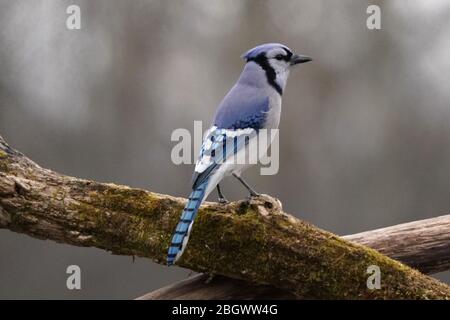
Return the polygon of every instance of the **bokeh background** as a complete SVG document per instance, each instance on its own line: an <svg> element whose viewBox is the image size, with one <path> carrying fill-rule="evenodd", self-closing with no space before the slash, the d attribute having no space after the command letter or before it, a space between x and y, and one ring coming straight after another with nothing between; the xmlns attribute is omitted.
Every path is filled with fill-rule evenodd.
<svg viewBox="0 0 450 320"><path fill-rule="evenodd" d="M173 0L169 1L55 0L0 0L0 133L13 146L44 166L69 175L138 187L179 196L188 195L193 165L173 165L170 158L172 131L177 128L193 129L194 119L209 124L219 102L238 77L244 63L239 56L248 49L263 42L282 42L297 52L312 56L315 60L292 71L284 97L280 134L280 172L274 176L260 176L257 168L249 170L245 176L260 191L280 198L286 211L338 234L348 234L448 213L450 209L450 2L445 0L339 1L309 1ZM97 249L76 247L39 240L0 229L0 298L133 298L190 275L190 271L158 265L147 259L115 256ZM82 291L69 291L66 287L66 266L78 264L82 271ZM82 30L68 30L65 25L67 5L81 6ZM370 3L381 6L381 30L368 30L366 9ZM224 192L232 199L243 198L247 193L231 179L224 184ZM437 276L449 283L449 272Z"/></svg>

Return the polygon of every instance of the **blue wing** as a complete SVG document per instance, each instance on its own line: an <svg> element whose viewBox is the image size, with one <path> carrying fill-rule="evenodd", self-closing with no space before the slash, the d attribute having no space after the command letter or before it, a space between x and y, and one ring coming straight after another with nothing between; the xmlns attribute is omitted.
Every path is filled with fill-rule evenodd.
<svg viewBox="0 0 450 320"><path fill-rule="evenodd" d="M261 88L238 83L230 91L225 97L221 103L214 118L214 124L207 134L202 146L199 158L196 165L193 177L193 187L194 189L212 175L223 162L233 155L248 143L250 137L256 134L258 130L264 127L269 109L269 98Z"/></svg>
<svg viewBox="0 0 450 320"><path fill-rule="evenodd" d="M263 128L266 120L267 114L269 110L269 99L267 95L258 88L241 85L237 85L230 91L221 103L214 118L214 125L219 128L235 130L240 129L251 128L257 130Z"/></svg>
<svg viewBox="0 0 450 320"><path fill-rule="evenodd" d="M197 163L196 164L193 179L193 189L195 189L213 174L218 168L218 167L232 156L236 154L239 150L247 145L250 139L257 134L257 130L250 128L234 130L224 129L220 129L215 126L213 126L208 132L204 140Z"/></svg>

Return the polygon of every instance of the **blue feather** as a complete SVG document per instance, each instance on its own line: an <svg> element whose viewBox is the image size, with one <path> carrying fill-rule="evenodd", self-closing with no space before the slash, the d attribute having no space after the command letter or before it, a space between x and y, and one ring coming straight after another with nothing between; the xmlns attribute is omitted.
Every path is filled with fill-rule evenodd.
<svg viewBox="0 0 450 320"><path fill-rule="evenodd" d="M253 48L249 50L241 56L242 58L247 59L254 58L261 54L263 54L268 51L277 48L283 48L288 51L291 52L291 50L287 47L286 46L279 43L266 43L261 45L260 45Z"/></svg>
<svg viewBox="0 0 450 320"><path fill-rule="evenodd" d="M208 137L206 137L206 141L210 140L214 141L210 146L204 143L201 150L199 159L201 160L204 156L211 156L213 159L209 166L206 167L201 170L196 166L192 179L194 189L215 173L215 172L224 161L247 145L251 137L255 136L257 131L255 130L250 130L237 135L237 132L233 130L223 129L217 129L210 132Z"/></svg>
<svg viewBox="0 0 450 320"><path fill-rule="evenodd" d="M269 98L264 95L258 95L252 90L246 89L248 90L239 90L242 92L238 95L228 95L223 101L219 107L214 120L214 125L220 128L233 130L251 128L257 130L263 128L267 117L267 113L269 110Z"/></svg>
<svg viewBox="0 0 450 320"><path fill-rule="evenodd" d="M173 265L183 252L187 243L190 233L191 227L194 221L204 197L206 188L208 183L209 179L207 179L192 191L189 197L189 200L182 213L179 221L175 229L175 233L172 237L171 244L168 250L167 259L167 265Z"/></svg>

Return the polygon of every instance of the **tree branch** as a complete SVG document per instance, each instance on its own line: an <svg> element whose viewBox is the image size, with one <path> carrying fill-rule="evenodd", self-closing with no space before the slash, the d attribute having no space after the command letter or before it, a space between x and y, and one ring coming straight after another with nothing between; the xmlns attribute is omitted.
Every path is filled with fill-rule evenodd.
<svg viewBox="0 0 450 320"><path fill-rule="evenodd" d="M189 278L167 286L141 296L137 300L192 300L205 300L209 299L224 300L239 300L272 299L283 299L288 300L296 299L296 296L288 291L280 289L267 285L258 285L252 284L243 280L234 279L222 276L217 276L211 277L206 274L198 274Z"/></svg>
<svg viewBox="0 0 450 320"><path fill-rule="evenodd" d="M450 269L450 214L438 217L412 222L347 236L343 236L344 239L363 244L388 256L396 259L425 273L435 273ZM271 298L282 299L295 299L295 296L285 291L269 286L258 286L239 280L222 277L216 277L209 279L207 275L200 274L190 278L167 286L144 295L138 299L144 300L155 299L263 299Z"/></svg>
<svg viewBox="0 0 450 320"><path fill-rule="evenodd" d="M411 222L351 235L345 236L343 238L372 248L394 259L398 260L407 265L417 269L424 273L430 274L444 271L450 269L450 215L444 215L438 217Z"/></svg>
<svg viewBox="0 0 450 320"><path fill-rule="evenodd" d="M225 206L209 203L201 207L187 250L178 265L197 271L226 276L256 284L269 285L286 291L298 298L383 298L434 299L450 298L450 287L422 274L367 247L352 243L297 219L283 212L280 202L266 195L250 202L238 201ZM170 237L185 203L183 199L112 184L106 184L65 176L40 167L20 153L12 149L1 138L0 143L0 227L27 234L39 238L48 239L80 246L93 246L108 250L113 253L148 257L159 263L164 263ZM369 265L378 265L382 273L382 285L380 290L369 290L366 285L367 276L366 271Z"/></svg>

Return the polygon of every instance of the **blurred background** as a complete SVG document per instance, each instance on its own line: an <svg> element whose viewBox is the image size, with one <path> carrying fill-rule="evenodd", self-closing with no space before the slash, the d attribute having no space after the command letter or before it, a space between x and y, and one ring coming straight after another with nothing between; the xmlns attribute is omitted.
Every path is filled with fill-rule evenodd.
<svg viewBox="0 0 450 320"><path fill-rule="evenodd" d="M283 112L280 127L280 170L276 176L260 176L258 168L250 169L245 175L258 191L278 197L287 211L324 229L343 235L445 214L450 211L450 2L445 0L341 1L286 1L174 0L170 1L54 0L0 0L0 134L13 146L43 166L68 175L123 184L178 196L188 196L193 165L174 165L171 161L171 132L177 128L193 129L194 119L209 124L219 102L237 79L244 63L239 56L248 49L263 42L282 42L298 53L310 55L315 60L292 71L283 100ZM189 276L190 270L163 267L145 259L115 256L97 249L75 247L35 239L0 229L0 298L133 298ZM80 265L82 273L82 290L69 291L66 287L66 267L71 264ZM81 30L68 30L66 9L71 3L81 7ZM381 30L367 30L368 4L378 4L381 9ZM247 194L234 180L228 180L222 187L230 199L244 198ZM450 283L450 273L441 273L438 278Z"/></svg>

